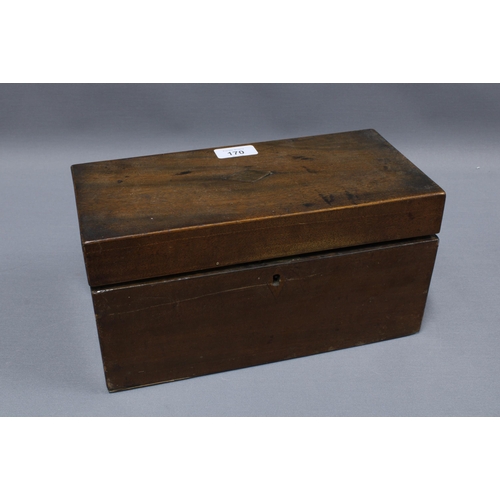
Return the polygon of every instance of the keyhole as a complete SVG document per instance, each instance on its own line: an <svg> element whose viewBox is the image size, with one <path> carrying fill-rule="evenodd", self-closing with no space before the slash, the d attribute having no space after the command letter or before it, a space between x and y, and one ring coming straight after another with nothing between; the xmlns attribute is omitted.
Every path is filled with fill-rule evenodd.
<svg viewBox="0 0 500 500"><path fill-rule="evenodd" d="M279 274L275 274L273 277L273 280L272 285L275 286L279 286L281 278Z"/></svg>

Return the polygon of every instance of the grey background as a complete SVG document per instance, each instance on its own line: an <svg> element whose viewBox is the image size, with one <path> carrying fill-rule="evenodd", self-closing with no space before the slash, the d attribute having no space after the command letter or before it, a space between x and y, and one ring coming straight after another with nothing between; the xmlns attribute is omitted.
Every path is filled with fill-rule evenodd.
<svg viewBox="0 0 500 500"><path fill-rule="evenodd" d="M101 85L5 85L0 85L0 416L500 416L500 342L499 333L500 263L499 208L500 168L500 85L321 84ZM440 246L421 332L414 336L336 352L109 395L105 385L91 300L81 251L72 183L69 166L76 163L362 129L374 128L448 192Z"/></svg>

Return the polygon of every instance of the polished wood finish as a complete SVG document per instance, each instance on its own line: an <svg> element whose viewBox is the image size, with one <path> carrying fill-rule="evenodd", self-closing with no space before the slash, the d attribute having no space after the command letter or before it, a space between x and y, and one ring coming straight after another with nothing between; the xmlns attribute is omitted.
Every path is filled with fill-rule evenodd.
<svg viewBox="0 0 500 500"><path fill-rule="evenodd" d="M211 149L73 165L72 169L83 250L91 290L108 389L112 392L335 350L413 334L420 328L437 249L445 196L444 191L372 129L352 132L252 144L258 155L219 159Z"/></svg>
<svg viewBox="0 0 500 500"><path fill-rule="evenodd" d="M335 251L161 279L93 289L92 293L108 389L116 391L330 351L417 333L420 327L438 244L436 236L399 242Z"/></svg>
<svg viewBox="0 0 500 500"><path fill-rule="evenodd" d="M90 286L100 286L203 270L308 253L429 235L439 232L445 197L444 191L372 129L353 132L256 143L257 155L219 159L211 149L82 164L72 167L84 256Z"/></svg>

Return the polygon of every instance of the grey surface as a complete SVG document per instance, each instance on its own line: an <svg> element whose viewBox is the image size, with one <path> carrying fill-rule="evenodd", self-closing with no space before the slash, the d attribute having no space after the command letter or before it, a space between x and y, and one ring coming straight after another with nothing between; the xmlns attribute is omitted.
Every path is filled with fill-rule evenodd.
<svg viewBox="0 0 500 500"><path fill-rule="evenodd" d="M498 232L500 173L500 85L248 85L0 85L0 416L461 416L500 416L500 237ZM373 127L448 192L440 246L421 333L406 338L320 355L109 395L105 385L89 289L86 281L69 165L76 163L346 131Z"/></svg>

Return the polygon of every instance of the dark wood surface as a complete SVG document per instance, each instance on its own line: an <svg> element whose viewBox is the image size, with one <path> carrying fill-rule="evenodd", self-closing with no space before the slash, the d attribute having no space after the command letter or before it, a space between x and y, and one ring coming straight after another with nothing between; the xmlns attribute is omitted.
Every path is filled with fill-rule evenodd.
<svg viewBox="0 0 500 500"><path fill-rule="evenodd" d="M427 237L407 241L342 250L168 278L94 289L92 293L107 384L109 391L116 391L330 351L403 336L417 332L420 327L438 244L437 237Z"/></svg>
<svg viewBox="0 0 500 500"><path fill-rule="evenodd" d="M211 149L74 165L72 169L84 255L90 286L98 286L164 276L300 254L435 234L440 230L445 192L373 130L358 131L253 144L259 154L220 160Z"/></svg>

